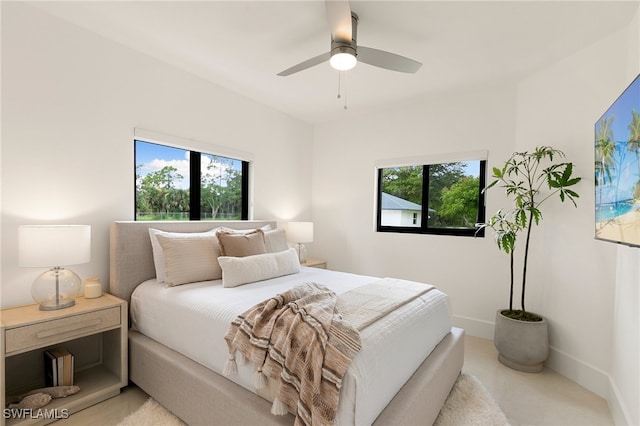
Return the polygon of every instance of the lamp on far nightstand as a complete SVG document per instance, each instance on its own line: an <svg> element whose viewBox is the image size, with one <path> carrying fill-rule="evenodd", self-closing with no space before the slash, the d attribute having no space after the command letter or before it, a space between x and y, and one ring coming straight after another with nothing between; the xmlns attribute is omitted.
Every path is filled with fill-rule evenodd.
<svg viewBox="0 0 640 426"><path fill-rule="evenodd" d="M289 222L286 229L287 239L291 242L296 243L296 250L298 253L300 263L305 263L307 259L306 252L306 248L303 243L313 242L313 222Z"/></svg>
<svg viewBox="0 0 640 426"><path fill-rule="evenodd" d="M48 267L52 268L37 277L32 286L32 296L39 305L39 310L55 310L69 307L75 305L75 297L80 294L82 282L76 273L68 269L64 269L59 265L76 265L90 262L91 253L91 227L87 225L23 225L18 228L19 258L19 265L25 267Z"/></svg>

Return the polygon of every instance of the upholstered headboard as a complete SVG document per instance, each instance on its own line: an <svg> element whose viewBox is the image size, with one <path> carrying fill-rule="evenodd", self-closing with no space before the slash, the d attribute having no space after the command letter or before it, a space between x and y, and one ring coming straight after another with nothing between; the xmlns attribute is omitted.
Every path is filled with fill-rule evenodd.
<svg viewBox="0 0 640 426"><path fill-rule="evenodd" d="M110 293L130 303L131 294L137 285L155 276L152 248L149 236L149 228L172 232L203 232L221 226L237 229L251 229L269 225L275 230L277 223L273 221L116 221L111 224L110 231L110 278L109 283Z"/></svg>

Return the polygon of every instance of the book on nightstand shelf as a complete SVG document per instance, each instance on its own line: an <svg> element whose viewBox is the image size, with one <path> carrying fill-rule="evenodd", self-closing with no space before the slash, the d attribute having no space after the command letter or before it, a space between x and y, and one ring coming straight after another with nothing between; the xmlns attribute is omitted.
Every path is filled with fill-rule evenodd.
<svg viewBox="0 0 640 426"><path fill-rule="evenodd" d="M71 386L74 382L74 356L67 350L63 348L59 348L55 349L44 351L45 373L45 383L47 387L62 386Z"/></svg>
<svg viewBox="0 0 640 426"><path fill-rule="evenodd" d="M45 383L46 387L50 387L57 386L58 379L57 378L57 359L50 351L43 352L44 358Z"/></svg>

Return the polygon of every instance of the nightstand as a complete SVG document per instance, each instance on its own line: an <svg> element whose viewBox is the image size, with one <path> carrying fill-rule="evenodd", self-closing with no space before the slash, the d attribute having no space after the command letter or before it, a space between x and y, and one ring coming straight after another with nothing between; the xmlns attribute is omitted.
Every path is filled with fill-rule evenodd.
<svg viewBox="0 0 640 426"><path fill-rule="evenodd" d="M301 266L313 267L315 268L326 269L327 267L327 262L326 260L316 259L307 259L307 261L303 263L301 263Z"/></svg>
<svg viewBox="0 0 640 426"><path fill-rule="evenodd" d="M45 379L43 351L62 346L75 356L75 384L81 388L75 395L54 399L40 410L20 414L17 418L11 418L11 412L3 411L0 424L5 425L47 424L121 393L120 389L128 384L128 352L127 345L128 311L126 302L112 295L105 294L93 299L77 298L74 307L52 311L40 311L37 304L0 310L1 327L0 342L0 369L2 380L0 403L4 410L8 396L19 395L34 389L45 387Z"/></svg>

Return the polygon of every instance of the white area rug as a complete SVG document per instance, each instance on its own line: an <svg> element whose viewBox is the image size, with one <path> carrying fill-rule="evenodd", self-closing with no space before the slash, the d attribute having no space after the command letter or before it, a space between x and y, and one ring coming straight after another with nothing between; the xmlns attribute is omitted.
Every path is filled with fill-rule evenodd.
<svg viewBox="0 0 640 426"><path fill-rule="evenodd" d="M490 425L495 426L508 426L509 423L506 417L493 398L481 382L473 376L463 373L457 380L434 424L436 426L486 426Z"/></svg>
<svg viewBox="0 0 640 426"><path fill-rule="evenodd" d="M456 382L435 423L436 426L508 426L509 424L505 416L484 386L473 376L463 373ZM136 411L125 418L118 426L184 426L184 423L150 398Z"/></svg>
<svg viewBox="0 0 640 426"><path fill-rule="evenodd" d="M123 420L118 426L183 426L186 424L171 413L150 397L139 409L126 417Z"/></svg>

